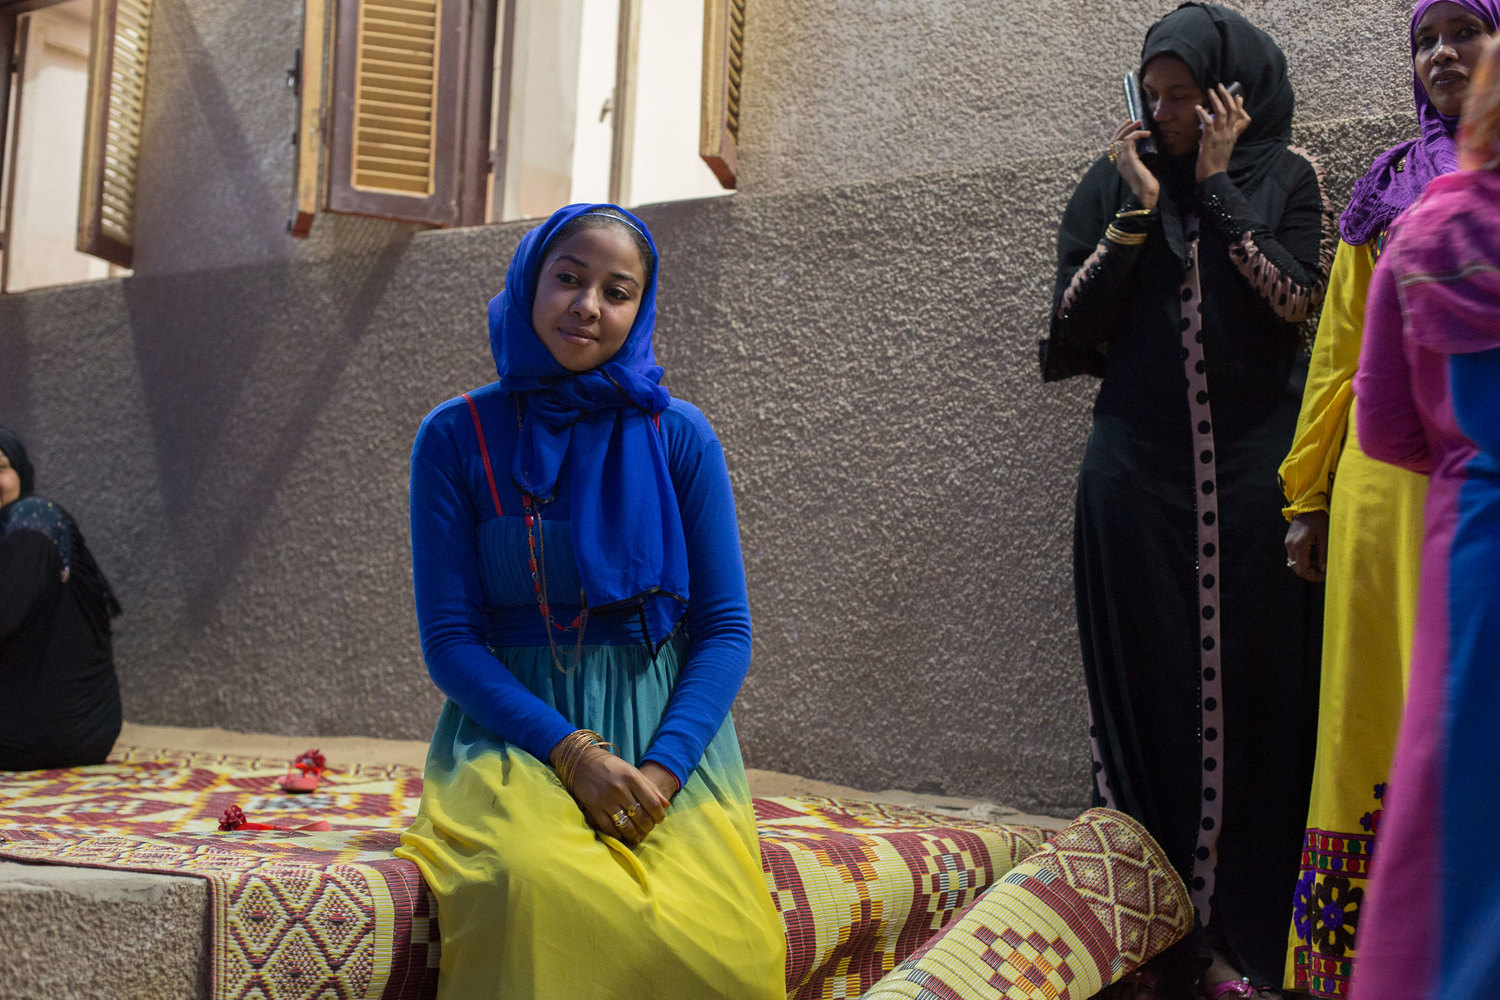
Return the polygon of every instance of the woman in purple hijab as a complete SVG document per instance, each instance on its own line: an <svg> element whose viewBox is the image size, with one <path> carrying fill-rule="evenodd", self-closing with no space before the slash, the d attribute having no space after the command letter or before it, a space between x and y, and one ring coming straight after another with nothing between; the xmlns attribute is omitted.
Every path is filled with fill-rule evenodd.
<svg viewBox="0 0 1500 1000"><path fill-rule="evenodd" d="M1317 755L1289 939L1285 985L1321 997L1346 997L1357 943L1366 923L1361 918L1372 851L1381 820L1415 628L1425 476L1371 459L1359 447L1352 384L1358 366L1370 281L1393 219L1416 201L1429 182L1458 168L1454 134L1462 101L1485 37L1500 23L1500 0L1419 0L1412 15L1409 41L1420 135L1381 154L1357 185L1340 223L1341 240L1330 277L1294 443L1280 470L1290 529L1285 537L1289 569L1308 580L1326 580Z"/></svg>
<svg viewBox="0 0 1500 1000"><path fill-rule="evenodd" d="M1392 228L1389 246L1374 275L1356 389L1361 443L1370 455L1431 477L1425 506L1421 582L1407 703L1392 767L1392 788L1375 863L1353 994L1359 1000L1486 1000L1500 993L1500 880L1491 849L1500 820L1500 781L1494 732L1500 702L1500 428L1500 40L1491 39L1480 59L1459 131L1459 171L1437 178Z"/></svg>

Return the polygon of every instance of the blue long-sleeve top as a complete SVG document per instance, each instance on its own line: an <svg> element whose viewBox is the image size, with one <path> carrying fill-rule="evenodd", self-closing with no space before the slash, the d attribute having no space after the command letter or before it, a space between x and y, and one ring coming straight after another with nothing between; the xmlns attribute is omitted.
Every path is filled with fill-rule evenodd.
<svg viewBox="0 0 1500 1000"><path fill-rule="evenodd" d="M467 402L461 397L442 403L425 418L415 438L411 461L410 500L415 600L423 653L434 683L465 712L496 736L546 762L556 744L577 727L526 688L503 664L506 645L546 645L548 639L524 557L504 559L500 553L525 551L522 497L508 474L519 428L513 399L495 383L469 393L480 416L496 491L493 497L478 434ZM640 762L655 760L684 784L726 717L747 673L751 644L750 616L734 504L723 450L707 420L697 408L675 397L660 415L659 426L681 516L688 557L690 595L684 623L689 650L651 746ZM569 492L565 473L559 480L557 500L541 506L550 610L555 620L568 624L579 611L577 573L569 540ZM595 618L586 623L585 644L622 644L640 641L626 623ZM570 654L575 637L557 635L558 644Z"/></svg>

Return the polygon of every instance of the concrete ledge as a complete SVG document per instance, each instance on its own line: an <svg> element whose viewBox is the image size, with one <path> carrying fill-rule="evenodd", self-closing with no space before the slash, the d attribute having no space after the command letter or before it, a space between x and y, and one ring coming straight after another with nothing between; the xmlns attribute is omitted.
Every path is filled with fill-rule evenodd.
<svg viewBox="0 0 1500 1000"><path fill-rule="evenodd" d="M172 1000L207 997L209 984L209 903L207 882L196 878L0 861L0 990L0 1000Z"/></svg>

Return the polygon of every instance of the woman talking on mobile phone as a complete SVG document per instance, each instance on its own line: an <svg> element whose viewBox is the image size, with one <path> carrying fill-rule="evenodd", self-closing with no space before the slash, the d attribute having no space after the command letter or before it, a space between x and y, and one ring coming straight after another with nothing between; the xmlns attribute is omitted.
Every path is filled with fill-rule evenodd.
<svg viewBox="0 0 1500 1000"><path fill-rule="evenodd" d="M1051 334L1042 353L1044 379L1086 372L1103 376L1077 485L1074 548L1077 615L1092 721L1095 801L1135 816L1161 843L1189 888L1199 918L1196 930L1155 970L1208 996L1273 997L1282 978L1286 906L1296 881L1313 743L1321 607L1316 589L1287 573L1278 549L1283 529L1275 471L1294 430L1305 360L1297 327L1316 309L1324 289L1323 202L1314 165L1288 147L1294 102L1283 53L1265 33L1222 6L1190 2L1160 20L1147 32L1139 69L1146 120L1125 122L1076 190L1062 220ZM1157 976L1147 973L1122 987L1130 997L1156 996ZM1158 151L1145 161L1136 144L1149 137Z"/></svg>

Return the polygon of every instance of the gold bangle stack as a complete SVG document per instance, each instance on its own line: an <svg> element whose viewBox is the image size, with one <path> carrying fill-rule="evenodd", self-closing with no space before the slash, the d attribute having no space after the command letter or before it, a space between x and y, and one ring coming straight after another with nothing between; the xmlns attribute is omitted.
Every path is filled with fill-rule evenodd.
<svg viewBox="0 0 1500 1000"><path fill-rule="evenodd" d="M1147 241L1149 234L1144 232L1140 233L1131 233L1120 229L1111 223L1107 228L1105 236L1107 240L1118 245L1127 246L1138 246L1143 244Z"/></svg>
<svg viewBox="0 0 1500 1000"><path fill-rule="evenodd" d="M613 744L605 741L601 735L591 730L579 729L564 738L554 752L555 759L554 770L563 786L570 791L576 767L591 750L597 747L609 752L614 752L616 748Z"/></svg>

